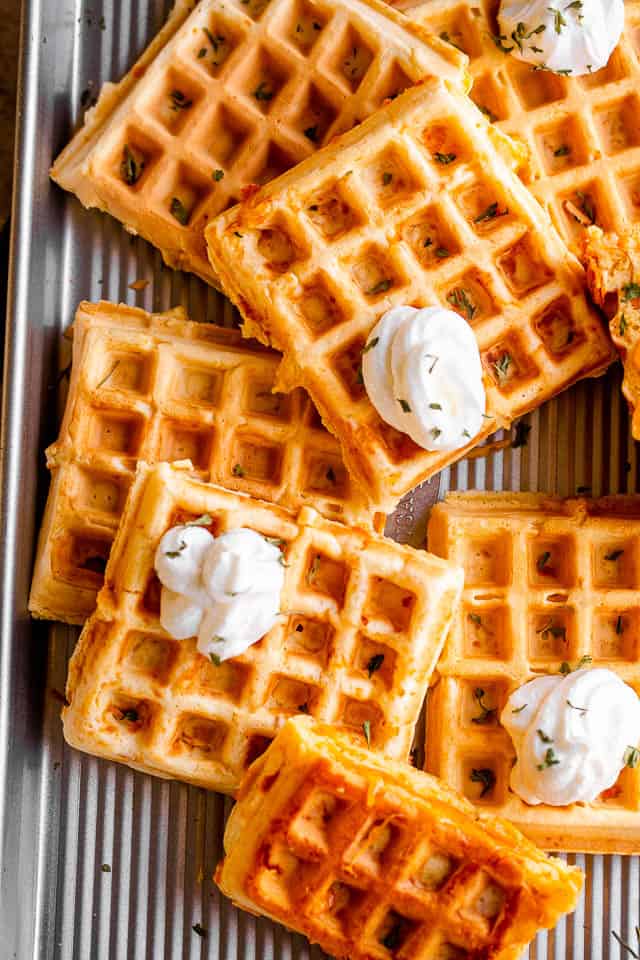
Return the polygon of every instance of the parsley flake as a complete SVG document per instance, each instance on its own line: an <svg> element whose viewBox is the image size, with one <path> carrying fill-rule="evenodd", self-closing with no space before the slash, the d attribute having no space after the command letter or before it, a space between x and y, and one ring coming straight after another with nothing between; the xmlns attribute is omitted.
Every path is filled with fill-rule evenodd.
<svg viewBox="0 0 640 960"><path fill-rule="evenodd" d="M189 215L185 207L179 198L173 196L170 206L170 214L183 226L187 224L189 217Z"/></svg>
<svg viewBox="0 0 640 960"><path fill-rule="evenodd" d="M222 180L224 176L224 171L220 169L215 169L213 172L212 176L214 181L218 182Z"/></svg>
<svg viewBox="0 0 640 960"><path fill-rule="evenodd" d="M560 763L559 759L554 752L553 748L549 747L545 752L545 754L543 762L537 765L537 769L540 771L551 767Z"/></svg>
<svg viewBox="0 0 640 960"><path fill-rule="evenodd" d="M451 164L453 162L457 159L457 155L452 152L445 153L439 152L435 152L433 156L436 161L440 164L445 165Z"/></svg>
<svg viewBox="0 0 640 960"><path fill-rule="evenodd" d="M391 280L388 278L384 278L377 282L373 287L366 291L367 295L376 295L380 293L386 292L390 289L391 285Z"/></svg>
<svg viewBox="0 0 640 960"><path fill-rule="evenodd" d="M486 209L473 219L473 223L477 224L495 219L495 218L504 216L508 214L508 207L501 211L500 212L498 202L496 201L488 205Z"/></svg>
<svg viewBox="0 0 640 960"><path fill-rule="evenodd" d="M412 413L411 407L407 401L397 397L397 401L400 405L404 413Z"/></svg>
<svg viewBox="0 0 640 960"><path fill-rule="evenodd" d="M238 463L233 466L232 473L233 475L241 478L245 476L245 471L243 467Z"/></svg>
<svg viewBox="0 0 640 960"><path fill-rule="evenodd" d="M144 161L138 162L134 154L128 144L124 144L122 159L120 166L120 171L122 178L127 185L135 185L139 180L144 168Z"/></svg>
<svg viewBox="0 0 640 960"><path fill-rule="evenodd" d="M375 671L376 672L380 669L383 663L385 658L384 654L379 653L372 656L368 662L366 668L370 679Z"/></svg>
<svg viewBox="0 0 640 960"><path fill-rule="evenodd" d="M471 782L482 783L482 788L480 794L480 798L482 798L494 788L496 781L496 777L494 771L488 768L473 768L470 775Z"/></svg>
<svg viewBox="0 0 640 960"><path fill-rule="evenodd" d="M625 302L639 298L640 298L640 284L636 283L630 283L622 286L623 299Z"/></svg>
<svg viewBox="0 0 640 960"><path fill-rule="evenodd" d="M266 81L261 81L258 86L253 92L254 98L259 101L268 101L272 100L274 96L274 92L269 89Z"/></svg>
<svg viewBox="0 0 640 960"><path fill-rule="evenodd" d="M365 720L362 725L363 731L368 747L372 746L371 745L371 724L369 720Z"/></svg>
<svg viewBox="0 0 640 960"><path fill-rule="evenodd" d="M379 337L373 337L369 342L365 344L364 348L362 350L363 355L369 351L377 346L379 342Z"/></svg>
<svg viewBox="0 0 640 960"><path fill-rule="evenodd" d="M640 751L637 747L631 746L627 746L624 753L623 760L625 766L634 769L640 762Z"/></svg>
<svg viewBox="0 0 640 960"><path fill-rule="evenodd" d="M456 287L448 293L446 298L448 303L458 312L462 311L470 322L473 318L477 309L470 299L467 291L461 287Z"/></svg>
<svg viewBox="0 0 640 960"><path fill-rule="evenodd" d="M477 702L481 712L478 716L472 718L472 723L480 725L490 723L495 715L497 709L493 708L489 708L483 703L483 699L485 696L485 692L484 688L476 687L473 693L474 698Z"/></svg>

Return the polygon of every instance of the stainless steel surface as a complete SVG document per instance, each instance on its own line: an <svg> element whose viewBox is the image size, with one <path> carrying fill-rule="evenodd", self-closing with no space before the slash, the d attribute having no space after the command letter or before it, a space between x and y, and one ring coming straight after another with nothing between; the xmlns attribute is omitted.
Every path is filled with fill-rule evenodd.
<svg viewBox="0 0 640 960"><path fill-rule="evenodd" d="M88 213L48 182L47 167L80 118L82 105L105 79L119 77L157 29L169 6L161 0L77 0L24 0L21 106L4 383L0 517L1 631L0 704L0 960L87 960L202 957L230 960L301 960L322 955L280 928L236 911L220 897L209 878L220 853L222 825L229 803L217 795L149 778L66 749L58 716L67 660L76 638L75 629L32 623L25 612L36 526L46 486L42 448L54 437L61 399L55 382L66 361L59 338L80 299L106 297L157 309L184 302L194 318L231 320L223 300L196 280L163 269L157 254L141 241L129 238L110 218ZM582 384L528 418L533 427L526 447L501 451L454 467L442 474L440 488L544 489L567 495L587 485L594 494L638 489L640 463L619 391L619 371L595 383ZM574 857L589 873L585 897L577 913L531 948L532 958L616 959L624 954L610 931L637 948L634 926L640 923L640 858ZM403 541L421 539L426 509L435 492L434 485L406 499L392 528ZM137 294L127 285L143 277L152 283ZM198 923L207 931L204 937L192 930Z"/></svg>

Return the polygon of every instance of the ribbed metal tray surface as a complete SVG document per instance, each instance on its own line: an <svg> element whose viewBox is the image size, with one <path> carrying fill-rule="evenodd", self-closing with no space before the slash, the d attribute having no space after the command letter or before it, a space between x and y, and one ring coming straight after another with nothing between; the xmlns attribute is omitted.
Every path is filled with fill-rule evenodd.
<svg viewBox="0 0 640 960"><path fill-rule="evenodd" d="M158 29L169 9L165 0L24 0L19 137L4 385L0 551L1 596L0 749L0 960L112 960L203 958L231 960L302 960L322 954L282 928L234 910L218 893L210 878L220 854L223 823L231 803L220 796L174 783L162 782L82 755L64 747L59 714L67 662L78 633L74 629L31 622L26 607L35 536L46 487L43 448L55 436L62 398L57 373L67 362L60 336L81 299L109 298L160 310L182 302L194 318L231 323L233 315L220 297L195 279L163 269L159 255L141 240L128 237L114 220L87 212L48 181L47 168L81 118L82 111L104 80L120 77ZM459 464L440 476L439 491L470 488L544 490L566 495L588 486L594 495L638 490L640 459L630 436L616 368L599 381L579 385L532 415L528 445ZM636 925L640 924L640 858L578 856L570 858L587 870L586 892L576 913L531 947L530 957L598 960L630 955L611 934L613 930L637 952ZM425 505L438 487L434 485L403 502L388 531L418 544L423 540ZM139 278L152 281L144 291L133 292L128 285Z"/></svg>

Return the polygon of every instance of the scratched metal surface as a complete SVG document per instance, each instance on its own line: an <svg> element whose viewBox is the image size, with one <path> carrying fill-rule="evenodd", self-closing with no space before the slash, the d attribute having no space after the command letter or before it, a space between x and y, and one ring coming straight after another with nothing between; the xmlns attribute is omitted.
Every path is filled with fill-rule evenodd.
<svg viewBox="0 0 640 960"><path fill-rule="evenodd" d="M12 269L4 378L0 534L0 958L23 960L123 960L198 958L213 960L318 960L322 954L280 928L236 911L219 894L209 878L221 851L222 827L230 803L215 794L153 779L66 749L62 740L57 692L64 689L66 664L78 634L71 628L32 623L25 611L36 528L46 488L43 448L55 435L60 406L55 375L66 363L60 337L80 299L105 297L159 310L183 302L193 317L230 321L231 315L221 298L194 279L162 269L158 255L142 241L130 239L109 217L88 213L48 182L47 168L80 119L82 96L90 97L103 80L120 77L158 28L169 6L162 0L24 0L17 183L13 220ZM527 445L463 463L441 474L438 492L456 488L542 489L567 495L588 486L594 494L637 490L640 465L619 392L618 370L598 382L580 385L529 418L532 428ZM640 861L636 857L572 857L588 870L585 896L576 914L531 947L531 959L616 960L622 954L611 930L636 947L634 928L640 921ZM388 529L401 540L422 543L427 508L438 493L436 482L403 501ZM143 277L152 281L144 292L134 293L127 284ZM193 931L197 923L207 931L204 937Z"/></svg>

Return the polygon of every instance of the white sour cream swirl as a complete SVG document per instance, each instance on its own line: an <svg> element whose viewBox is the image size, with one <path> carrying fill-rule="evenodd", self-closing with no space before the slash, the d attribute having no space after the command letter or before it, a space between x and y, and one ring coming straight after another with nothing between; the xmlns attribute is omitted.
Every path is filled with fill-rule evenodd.
<svg viewBox="0 0 640 960"><path fill-rule="evenodd" d="M363 379L369 399L383 420L398 430L409 435L419 446L432 451L451 451L465 446L480 430L485 409L485 397L479 348L471 327L459 314L441 307L417 308L403 306L392 309L383 315L371 333L363 353L362 364Z"/></svg>
<svg viewBox="0 0 640 960"><path fill-rule="evenodd" d="M605 66L618 43L624 26L624 0L585 0L581 2L538 0L519 2L503 2L498 13L498 19L502 49L510 49L511 55L523 61L557 72L566 72L573 77L595 72Z"/></svg>
<svg viewBox="0 0 640 960"><path fill-rule="evenodd" d="M543 676L524 684L511 695L501 715L501 723L511 736L517 755L517 762L511 773L511 789L529 804L565 805L577 802L590 803L615 783L626 761L625 753L640 742L640 700L634 691L613 672L603 668L578 670L565 676Z"/></svg>
<svg viewBox="0 0 640 960"><path fill-rule="evenodd" d="M230 531L216 538L205 528L193 525L181 525L171 528L162 538L155 553L155 570L162 585L160 619L163 629L179 640L197 636L197 648L204 655L222 661L242 654L272 628L279 614L281 593L284 581L284 570L280 548L254 531L242 528Z"/></svg>

